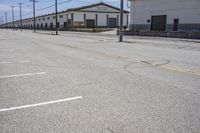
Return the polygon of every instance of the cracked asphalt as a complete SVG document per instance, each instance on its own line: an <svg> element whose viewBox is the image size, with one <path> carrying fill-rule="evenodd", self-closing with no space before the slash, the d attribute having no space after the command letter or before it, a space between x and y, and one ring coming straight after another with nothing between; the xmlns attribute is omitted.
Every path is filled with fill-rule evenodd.
<svg viewBox="0 0 200 133"><path fill-rule="evenodd" d="M36 34L29 30L19 31L6 30L0 29L0 133L136 133L200 133L200 41L174 38L162 38L146 37L126 36L123 43L118 43L118 38L115 34L99 33L87 33L69 32L61 31L59 36L50 35L51 31L38 31ZM79 96L83 97L81 99L71 100Z"/></svg>

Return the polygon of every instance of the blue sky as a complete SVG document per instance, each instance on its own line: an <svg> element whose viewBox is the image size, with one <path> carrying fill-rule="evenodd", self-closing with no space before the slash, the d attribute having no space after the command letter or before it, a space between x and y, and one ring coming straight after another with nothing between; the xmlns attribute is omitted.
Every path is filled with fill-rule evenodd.
<svg viewBox="0 0 200 133"><path fill-rule="evenodd" d="M9 13L8 14L8 21L11 21L12 16L11 8L10 6L12 5L16 7L14 9L15 13L15 20L18 20L19 18L19 6L20 5L16 4L21 2L25 4L22 5L23 18L32 17L32 2L29 1L31 0L0 0L0 17L3 17L5 23L5 12ZM91 4L100 2L102 1L109 4L114 6L119 7L120 3L120 0L72 0L72 1L62 4L59 5L58 8L59 11L65 10L69 8L77 7ZM36 0L38 1L36 4L36 10L40 9L53 5L55 2L55 0ZM36 15L40 15L54 12L54 7L52 7L41 11L37 11L36 14ZM58 3L67 1L69 0L57 0L58 2ZM127 9L127 5L126 0L125 1L125 5L124 3L125 9Z"/></svg>

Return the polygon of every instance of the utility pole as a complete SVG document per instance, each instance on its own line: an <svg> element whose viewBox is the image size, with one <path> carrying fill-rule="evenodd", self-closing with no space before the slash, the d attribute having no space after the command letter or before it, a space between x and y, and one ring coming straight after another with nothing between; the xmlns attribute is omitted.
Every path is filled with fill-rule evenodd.
<svg viewBox="0 0 200 133"><path fill-rule="evenodd" d="M11 6L12 10L12 15L13 27L13 31L14 29L14 7L16 6Z"/></svg>
<svg viewBox="0 0 200 133"><path fill-rule="evenodd" d="M3 18L5 17L1 16L2 24L4 24L4 19Z"/></svg>
<svg viewBox="0 0 200 133"><path fill-rule="evenodd" d="M57 0L55 0L55 11L56 23L56 35L58 35L58 25L57 22L58 24L57 13Z"/></svg>
<svg viewBox="0 0 200 133"><path fill-rule="evenodd" d="M7 27L7 12L5 12L5 22L6 20L5 24L6 29Z"/></svg>
<svg viewBox="0 0 200 133"><path fill-rule="evenodd" d="M119 42L123 42L123 10L124 4L124 0L121 0L120 11L120 25L119 38Z"/></svg>
<svg viewBox="0 0 200 133"><path fill-rule="evenodd" d="M35 4L36 0L31 0L29 1L33 2L33 13L34 23L33 27L34 25L34 32L36 32L36 24L35 11Z"/></svg>
<svg viewBox="0 0 200 133"><path fill-rule="evenodd" d="M2 22L0 17L0 27L1 29Z"/></svg>
<svg viewBox="0 0 200 133"><path fill-rule="evenodd" d="M20 8L20 28L22 32L22 16L21 5L24 3L18 3Z"/></svg>

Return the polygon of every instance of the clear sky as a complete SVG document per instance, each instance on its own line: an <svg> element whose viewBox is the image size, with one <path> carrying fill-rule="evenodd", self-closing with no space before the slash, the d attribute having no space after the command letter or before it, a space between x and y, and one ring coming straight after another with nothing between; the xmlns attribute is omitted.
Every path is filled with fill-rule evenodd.
<svg viewBox="0 0 200 133"><path fill-rule="evenodd" d="M22 8L22 12L23 18L32 17L32 2L29 1L31 0L0 0L0 18L2 18L2 16L5 23L5 12L7 12L8 16L8 21L11 21L12 19L12 11L10 6L15 6L14 10L15 14L15 20L18 20L19 18L19 7L18 3L23 3ZM101 1L114 6L119 7L120 5L120 0L70 0L57 0L58 2L59 3L65 2L67 3L60 4L58 6L58 10L60 11L65 10L69 8L71 8L83 6L95 3L101 2ZM47 9L41 10L39 10L52 5L55 3L55 0L36 0L38 1L36 4L36 15L41 15L54 12L55 7L51 7ZM127 9L127 0L125 0L124 8ZM70 2L67 2L68 1Z"/></svg>

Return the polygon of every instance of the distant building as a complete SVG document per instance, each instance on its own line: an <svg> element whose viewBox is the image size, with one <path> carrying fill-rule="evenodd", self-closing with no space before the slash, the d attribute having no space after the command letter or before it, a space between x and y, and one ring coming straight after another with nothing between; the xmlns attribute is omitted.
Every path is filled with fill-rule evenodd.
<svg viewBox="0 0 200 133"><path fill-rule="evenodd" d="M131 29L135 31L167 31L194 32L200 32L200 0L130 0L131 2L130 26Z"/></svg>
<svg viewBox="0 0 200 133"><path fill-rule="evenodd" d="M108 28L116 28L119 26L120 22L120 9L102 2L99 3L90 5L77 8L68 9L64 11L58 13L58 21L57 26L58 24L59 29L78 28L97 28L101 27ZM39 29L54 29L56 25L55 22L55 13L52 14L44 15L36 17L36 28ZM33 18L26 18L28 19L23 19L22 22L23 28L31 29L33 26L34 21ZM124 11L124 26L128 26L129 24L129 13L128 11ZM20 25L19 21L15 21L15 27L20 27ZM12 22L11 22L7 24L7 26L12 27Z"/></svg>

